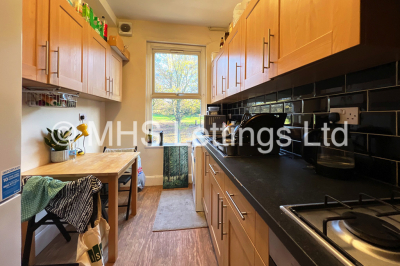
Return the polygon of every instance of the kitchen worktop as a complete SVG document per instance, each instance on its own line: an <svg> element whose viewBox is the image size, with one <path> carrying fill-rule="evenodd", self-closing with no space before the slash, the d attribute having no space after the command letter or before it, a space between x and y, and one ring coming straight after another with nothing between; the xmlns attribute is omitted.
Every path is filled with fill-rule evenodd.
<svg viewBox="0 0 400 266"><path fill-rule="evenodd" d="M339 200L358 200L358 194L362 192L378 197L389 197L391 191L395 187L369 179L361 178L355 178L351 180L337 180L324 177L316 174L313 169L308 168L303 159L289 155L253 157L225 157L213 146L208 141L205 146L209 153L239 189L250 203L301 265L343 265L299 225L280 210L280 205L290 205L323 202L324 196L328 194ZM198 133L197 138L204 141L204 136Z"/></svg>

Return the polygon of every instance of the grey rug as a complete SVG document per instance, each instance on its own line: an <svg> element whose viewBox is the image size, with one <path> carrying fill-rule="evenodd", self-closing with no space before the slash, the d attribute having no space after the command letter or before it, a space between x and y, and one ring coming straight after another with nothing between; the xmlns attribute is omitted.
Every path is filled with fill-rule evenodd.
<svg viewBox="0 0 400 266"><path fill-rule="evenodd" d="M204 212L196 212L195 209L193 199L192 190L188 189L180 190L163 191L161 195L160 200L157 211L155 220L153 226L153 231L166 231L199 228L207 227L207 223L205 217Z"/></svg>

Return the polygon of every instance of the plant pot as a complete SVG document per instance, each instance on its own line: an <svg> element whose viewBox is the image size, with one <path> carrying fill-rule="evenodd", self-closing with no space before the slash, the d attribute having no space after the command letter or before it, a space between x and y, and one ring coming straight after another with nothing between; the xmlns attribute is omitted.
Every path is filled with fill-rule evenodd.
<svg viewBox="0 0 400 266"><path fill-rule="evenodd" d="M58 151L52 150L51 151L51 162L56 163L63 162L69 160L69 150Z"/></svg>

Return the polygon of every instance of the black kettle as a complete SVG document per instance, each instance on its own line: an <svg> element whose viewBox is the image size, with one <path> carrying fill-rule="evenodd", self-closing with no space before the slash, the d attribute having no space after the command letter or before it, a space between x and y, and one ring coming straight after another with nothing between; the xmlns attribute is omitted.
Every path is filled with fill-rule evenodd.
<svg viewBox="0 0 400 266"><path fill-rule="evenodd" d="M340 147L335 145L335 143L332 139L332 130L337 127L336 122L339 121L339 114L335 113L330 113L328 120L324 122L329 124L329 130L326 139L321 127L305 133L302 139L302 155L304 160L314 166L316 173L330 178L339 179L348 179L354 176L355 163L354 160L354 145L347 132L347 146ZM344 134L338 135L336 132L335 139L339 138L338 142L342 143L345 138ZM319 143L319 145L310 145L310 142L314 144ZM308 140L308 145L306 145L306 140Z"/></svg>

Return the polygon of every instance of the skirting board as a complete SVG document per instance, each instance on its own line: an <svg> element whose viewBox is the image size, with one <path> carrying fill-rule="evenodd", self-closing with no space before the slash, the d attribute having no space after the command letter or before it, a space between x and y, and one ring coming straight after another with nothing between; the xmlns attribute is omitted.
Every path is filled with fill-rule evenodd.
<svg viewBox="0 0 400 266"><path fill-rule="evenodd" d="M162 175L158 175L156 176L146 176L145 186L162 186L163 184L163 177ZM192 183L192 178L190 173L189 176L189 183Z"/></svg>

